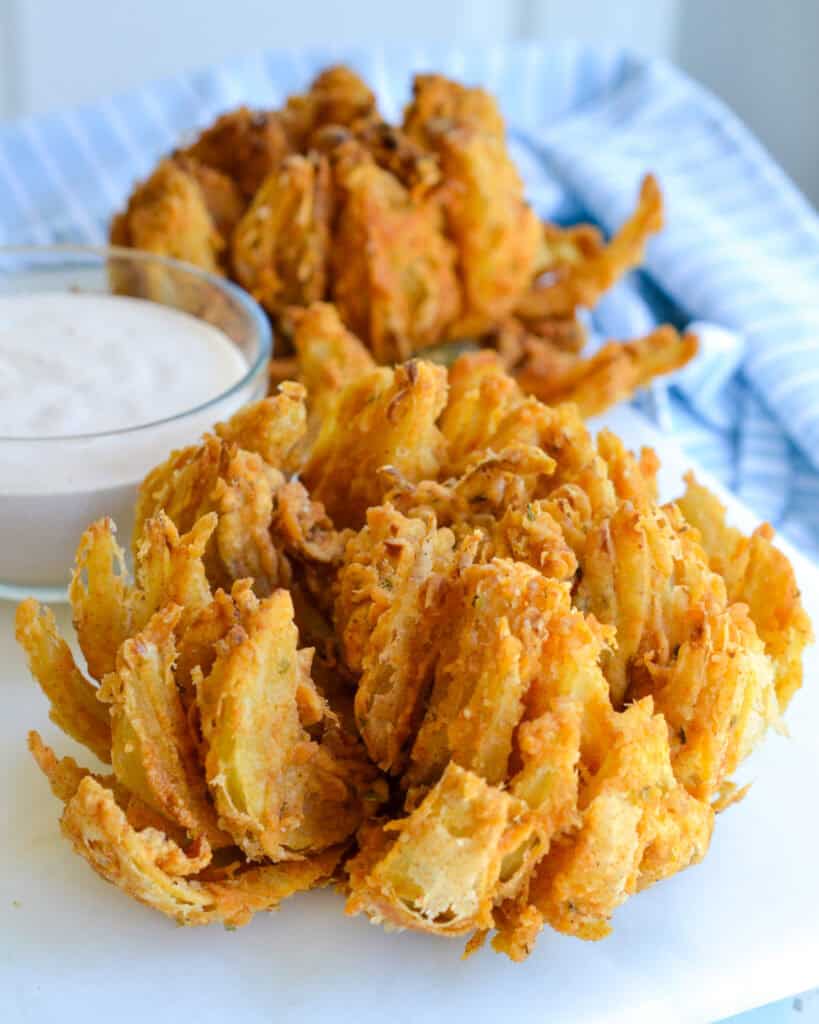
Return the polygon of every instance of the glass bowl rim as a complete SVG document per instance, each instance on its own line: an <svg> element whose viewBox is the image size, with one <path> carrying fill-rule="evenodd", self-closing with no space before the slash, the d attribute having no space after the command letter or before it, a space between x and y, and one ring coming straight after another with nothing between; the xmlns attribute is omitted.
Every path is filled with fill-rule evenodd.
<svg viewBox="0 0 819 1024"><path fill-rule="evenodd" d="M104 263L111 257L141 263L152 263L186 273L220 290L236 302L252 323L258 340L258 353L241 378L227 389L200 404L163 418L132 426L97 432L23 437L0 435L0 444L58 444L74 441L88 441L127 435L160 427L202 412L221 403L250 384L271 359L273 350L273 337L270 323L260 306L250 294L232 282L184 261L121 246L65 244L45 245L0 245L0 260L8 255L35 258L42 255L92 257ZM0 266L0 278L7 273Z"/></svg>

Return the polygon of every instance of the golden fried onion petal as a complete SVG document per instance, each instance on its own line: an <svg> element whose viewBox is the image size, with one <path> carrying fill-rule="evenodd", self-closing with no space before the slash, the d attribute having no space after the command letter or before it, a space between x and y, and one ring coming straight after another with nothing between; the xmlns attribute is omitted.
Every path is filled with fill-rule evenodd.
<svg viewBox="0 0 819 1024"><path fill-rule="evenodd" d="M186 877L200 872L210 862L210 852L205 842L194 843L188 854L161 833L150 827L137 831L131 827L111 792L88 776L80 784L76 793L66 805L61 821L61 828L76 850L98 874L139 901L171 917L182 925L199 925L218 922L232 928L247 923L255 912L274 909L287 896L310 888L327 880L338 862L340 850L330 850L310 860L278 865L267 865L242 871L221 881L201 881Z"/></svg>
<svg viewBox="0 0 819 1024"><path fill-rule="evenodd" d="M205 746L207 779L222 824L249 858L293 859L328 847L346 839L359 824L363 811L344 764L306 732L299 713L307 704L303 690L311 687L308 658L299 656L290 594L280 590L261 602L227 636L207 677L197 668L193 675Z"/></svg>
<svg viewBox="0 0 819 1024"><path fill-rule="evenodd" d="M116 670L104 677L98 698L110 704L112 728L112 761L117 779L132 793L195 837L205 837L214 848L230 844L230 839L218 827L215 812L208 798L204 775L199 764L196 738L183 706L174 676L176 653L175 631L182 612L179 606L169 605L153 615L143 630L123 643L117 655Z"/></svg>
<svg viewBox="0 0 819 1024"><path fill-rule="evenodd" d="M438 783L408 818L390 822L364 839L361 853L347 864L351 893L346 909L349 914L365 913L375 922L446 935L456 935L491 926L493 900L506 860L528 844L534 826L522 803L483 781L476 775L451 763Z"/></svg>
<svg viewBox="0 0 819 1024"><path fill-rule="evenodd" d="M98 690L80 672L66 643L59 633L52 612L31 598L19 604L16 614L16 639L25 650L30 671L41 687L51 705L49 716L53 722L67 734L88 748L103 762L110 763L112 738L108 710L97 698Z"/></svg>

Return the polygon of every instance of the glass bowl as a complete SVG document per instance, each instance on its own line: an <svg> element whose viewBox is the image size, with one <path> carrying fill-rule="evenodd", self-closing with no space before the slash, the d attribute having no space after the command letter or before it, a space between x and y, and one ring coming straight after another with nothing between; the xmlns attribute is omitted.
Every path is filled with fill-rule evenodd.
<svg viewBox="0 0 819 1024"><path fill-rule="evenodd" d="M0 247L0 296L63 291L138 297L180 310L217 327L237 346L247 369L240 380L205 402L169 417L120 430L52 437L0 437L0 598L13 599L33 595L48 601L64 600L76 549L83 530L96 519L109 515L117 524L121 545L129 546L136 489L148 471L175 449L196 441L210 426L266 393L273 338L267 317L247 293L225 280L184 263L124 248L50 246L46 247Z"/></svg>

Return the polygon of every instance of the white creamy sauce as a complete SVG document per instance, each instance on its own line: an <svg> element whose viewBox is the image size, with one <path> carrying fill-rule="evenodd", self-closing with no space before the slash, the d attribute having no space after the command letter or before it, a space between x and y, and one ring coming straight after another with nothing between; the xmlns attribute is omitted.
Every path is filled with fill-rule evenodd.
<svg viewBox="0 0 819 1024"><path fill-rule="evenodd" d="M224 392L242 378L248 368L240 352L222 331L184 312L141 299L109 295L58 292L0 297L0 437L34 438L105 432L143 425L190 410Z"/></svg>
<svg viewBox="0 0 819 1024"><path fill-rule="evenodd" d="M34 586L65 586L78 541L87 524L104 515L112 516L120 529L120 542L128 547L138 483L173 450L195 442L216 422L230 417L241 405L263 393L265 379L256 377L224 395L248 373L243 355L222 332L188 314L144 300L116 296L74 293L43 293L0 297L0 585L14 583L18 597Z"/></svg>

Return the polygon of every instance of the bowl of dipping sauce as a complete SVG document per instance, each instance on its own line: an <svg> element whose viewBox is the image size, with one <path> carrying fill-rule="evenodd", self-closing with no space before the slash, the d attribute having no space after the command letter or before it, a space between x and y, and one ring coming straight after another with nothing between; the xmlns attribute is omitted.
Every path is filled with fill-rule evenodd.
<svg viewBox="0 0 819 1024"><path fill-rule="evenodd" d="M0 247L0 597L17 599L32 594L46 600L64 599L78 541L88 524L105 515L114 518L123 547L130 541L137 488L147 472L176 449L197 441L204 431L266 393L272 342L269 321L252 298L231 283L186 264L129 249L55 246L51 247Z"/></svg>

